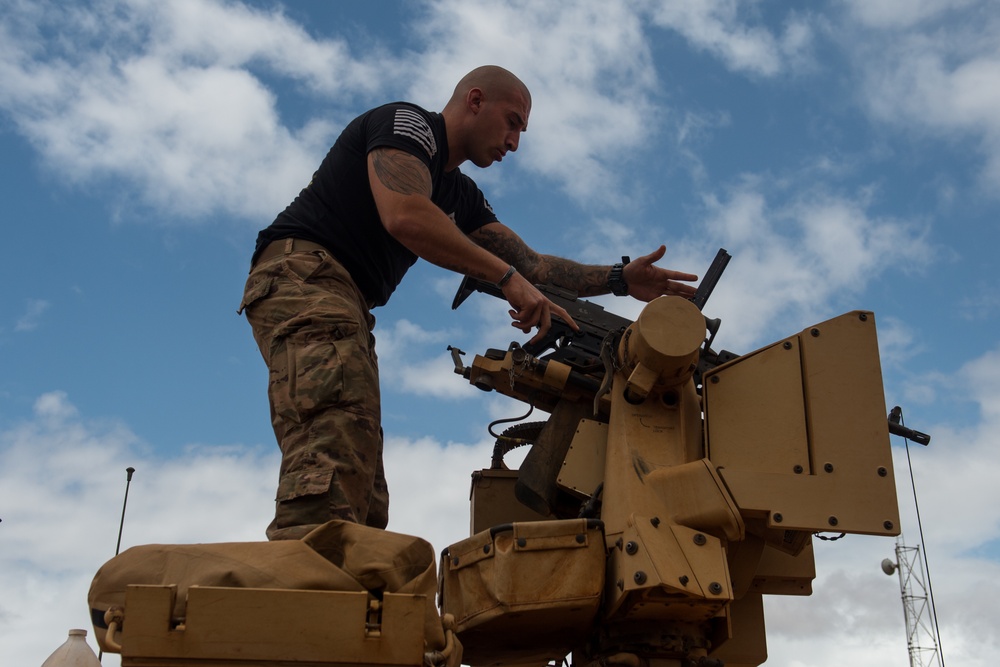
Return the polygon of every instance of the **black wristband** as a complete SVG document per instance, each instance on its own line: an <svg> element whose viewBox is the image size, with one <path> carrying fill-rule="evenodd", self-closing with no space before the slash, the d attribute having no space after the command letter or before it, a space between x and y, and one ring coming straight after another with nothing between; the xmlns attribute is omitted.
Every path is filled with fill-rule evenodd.
<svg viewBox="0 0 1000 667"><path fill-rule="evenodd" d="M623 277L623 268L632 260L627 256L622 256L622 263L618 263L613 265L608 277L607 285L612 294L619 296L627 296L629 291L628 286Z"/></svg>

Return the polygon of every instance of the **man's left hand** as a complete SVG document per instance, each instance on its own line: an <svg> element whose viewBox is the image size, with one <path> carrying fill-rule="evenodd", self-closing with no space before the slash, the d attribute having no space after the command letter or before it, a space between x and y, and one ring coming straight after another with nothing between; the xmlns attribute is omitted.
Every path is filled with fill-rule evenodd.
<svg viewBox="0 0 1000 667"><path fill-rule="evenodd" d="M696 292L696 286L677 281L695 281L699 278L693 274L656 267L654 263L660 260L665 255L666 247L662 244L658 249L651 253L631 261L623 269L623 278L628 286L629 295L641 301L648 302L660 296L667 295L673 295L689 298L693 297Z"/></svg>

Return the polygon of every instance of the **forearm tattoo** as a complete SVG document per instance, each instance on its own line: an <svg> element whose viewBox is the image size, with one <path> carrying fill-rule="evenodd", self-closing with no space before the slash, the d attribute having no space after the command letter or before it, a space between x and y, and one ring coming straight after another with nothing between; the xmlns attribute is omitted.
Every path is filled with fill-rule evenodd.
<svg viewBox="0 0 1000 667"><path fill-rule="evenodd" d="M551 283L575 291L582 296L591 296L608 293L607 280L610 267L604 266L584 265L574 261L550 255L540 255L534 251L515 235L500 233L481 228L472 235L477 243L505 261L515 266L520 273L532 283L541 284Z"/></svg>
<svg viewBox="0 0 1000 667"><path fill-rule="evenodd" d="M388 189L394 192L406 195L419 194L430 196L432 191L431 177L427 167L417 158L400 150L376 149L371 153L374 170L381 183Z"/></svg>
<svg viewBox="0 0 1000 667"><path fill-rule="evenodd" d="M542 257L542 265L547 267L540 282L550 283L574 290L581 296L592 296L609 293L607 282L610 268L606 266L585 265L562 258L547 255Z"/></svg>

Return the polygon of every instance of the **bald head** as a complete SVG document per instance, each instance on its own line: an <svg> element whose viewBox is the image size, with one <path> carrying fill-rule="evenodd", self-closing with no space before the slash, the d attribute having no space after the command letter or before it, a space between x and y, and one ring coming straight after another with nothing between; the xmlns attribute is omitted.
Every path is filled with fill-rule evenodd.
<svg viewBox="0 0 1000 667"><path fill-rule="evenodd" d="M529 109L531 104L530 92L522 81L509 71L501 67L492 65L487 65L476 68L464 76L458 83L447 106L463 105L470 90L475 89L480 89L486 98L497 99L507 99L512 95L521 95L526 102Z"/></svg>
<svg viewBox="0 0 1000 667"><path fill-rule="evenodd" d="M531 96L525 84L509 71L497 66L482 66L471 71L460 80L442 112L445 122L450 157L445 168L451 169L468 160L483 168L500 161L508 152L517 150L521 133L526 130L531 106Z"/></svg>

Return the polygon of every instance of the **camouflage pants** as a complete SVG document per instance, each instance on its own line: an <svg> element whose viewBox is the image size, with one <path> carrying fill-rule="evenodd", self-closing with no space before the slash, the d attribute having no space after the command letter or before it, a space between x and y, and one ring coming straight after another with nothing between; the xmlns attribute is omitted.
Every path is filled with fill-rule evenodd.
<svg viewBox="0 0 1000 667"><path fill-rule="evenodd" d="M383 470L378 373L373 334L374 319L348 272L324 251L290 251L286 244L286 254L256 263L249 276L240 310L245 311L255 339L269 370L268 392L273 428L282 454L274 519L266 530L269 540L301 538L316 526L336 518L384 529L388 521L388 493Z"/></svg>

